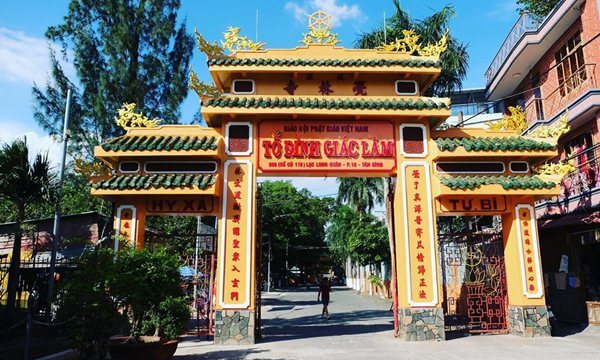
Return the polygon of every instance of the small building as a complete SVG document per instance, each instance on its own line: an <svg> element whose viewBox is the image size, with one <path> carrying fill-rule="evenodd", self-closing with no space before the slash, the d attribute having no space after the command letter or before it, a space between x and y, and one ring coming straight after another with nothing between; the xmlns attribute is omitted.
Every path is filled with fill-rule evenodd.
<svg viewBox="0 0 600 360"><path fill-rule="evenodd" d="M563 116L567 116L571 131L560 138L558 145L559 155L555 160L572 161L576 169L561 182L562 191L560 195L538 202L536 208L540 233L541 253L549 302L559 320L582 322L586 320L585 300L600 300L600 170L598 164L600 160L600 87L598 83L600 79L600 5L598 0L561 0L543 20L537 19L525 14L515 23L485 74L487 81L487 101L501 108L520 105L527 115L529 126L525 133L532 131L542 125L557 123Z"/></svg>

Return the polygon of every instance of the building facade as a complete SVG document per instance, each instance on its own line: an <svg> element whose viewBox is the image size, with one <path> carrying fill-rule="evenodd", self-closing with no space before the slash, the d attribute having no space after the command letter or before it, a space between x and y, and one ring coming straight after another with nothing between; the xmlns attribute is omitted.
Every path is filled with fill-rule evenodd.
<svg viewBox="0 0 600 360"><path fill-rule="evenodd" d="M556 123L565 115L571 128L569 132L560 138L558 145L559 155L554 161L570 161L576 168L561 182L561 195L541 201L536 204L547 299L558 320L581 322L586 321L585 301L600 301L600 209L600 177L598 163L600 159L600 87L598 83L600 79L600 2L596 0L562 0L544 19L536 20L525 13L514 25L486 73L487 87L487 100L500 107L521 106L527 115L528 127L524 134L541 126Z"/></svg>

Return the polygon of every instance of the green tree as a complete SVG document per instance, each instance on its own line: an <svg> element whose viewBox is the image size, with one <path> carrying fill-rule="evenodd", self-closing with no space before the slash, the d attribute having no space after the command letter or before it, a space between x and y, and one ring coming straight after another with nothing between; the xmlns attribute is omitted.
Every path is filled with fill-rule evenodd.
<svg viewBox="0 0 600 360"><path fill-rule="evenodd" d="M266 181L261 184L261 227L263 244L271 244L272 252L272 274L276 277L286 277L286 271L293 267L298 267L304 274L315 265L324 252L325 244L325 226L329 216L329 211L333 204L333 199L329 198L322 199L315 197L306 189L298 190L290 182L282 181ZM268 247L263 252L264 261L268 255ZM285 268L286 260L288 264L288 269Z"/></svg>
<svg viewBox="0 0 600 360"><path fill-rule="evenodd" d="M384 261L389 261L390 257L390 252L387 228L384 223L368 213L361 213L346 205L340 205L333 213L330 219L330 223L327 229L327 244L335 260L339 263L343 263L348 257L361 265L366 265Z"/></svg>
<svg viewBox="0 0 600 360"><path fill-rule="evenodd" d="M399 0L394 0L395 12L390 18L386 19L386 35L388 41L403 37L402 30L413 29L420 38L421 43L425 44L438 42L449 29L449 21L456 14L453 6L446 6L432 15L422 20L414 20L401 8ZM459 42L448 32L448 49L440 56L441 68L441 73L428 90L426 95L435 96L446 96L452 91L460 89L468 68L469 56L467 52L467 45ZM384 27L377 27L369 32L363 33L355 43L355 47L364 49L375 48L384 43Z"/></svg>
<svg viewBox="0 0 600 360"><path fill-rule="evenodd" d="M21 246L23 230L23 221L25 220L27 208L43 201L50 202L54 194L55 184L54 178L51 172L47 155L37 154L33 162L29 161L29 150L25 139L18 139L10 144L4 144L0 149L0 191L0 197L10 203L15 214L14 240L8 279L6 317L15 316L16 296L19 275L21 255Z"/></svg>
<svg viewBox="0 0 600 360"><path fill-rule="evenodd" d="M517 0L518 9L521 14L526 13L530 14L533 18L539 21L543 20L556 6L561 0Z"/></svg>
<svg viewBox="0 0 600 360"><path fill-rule="evenodd" d="M55 54L51 52L52 78L43 89L37 84L33 86L34 116L38 123L51 135L60 135L62 127L65 96L68 88L72 88L70 152L89 160L93 159L93 147L108 139L122 134L122 129L116 126L114 117L123 103L136 103L138 109L151 118L160 118L169 123L177 123L180 114L179 108L186 95L190 60L194 43L192 36L185 31L185 23L177 21L177 12L180 6L180 0L102 0L71 0L63 24L47 28L46 36L49 40L60 42L64 59L73 63L78 79L68 79Z"/></svg>
<svg viewBox="0 0 600 360"><path fill-rule="evenodd" d="M338 201L341 202L346 203L360 213L370 212L374 208L375 204L383 204L384 199L383 186L383 178L338 178L339 187L338 188Z"/></svg>

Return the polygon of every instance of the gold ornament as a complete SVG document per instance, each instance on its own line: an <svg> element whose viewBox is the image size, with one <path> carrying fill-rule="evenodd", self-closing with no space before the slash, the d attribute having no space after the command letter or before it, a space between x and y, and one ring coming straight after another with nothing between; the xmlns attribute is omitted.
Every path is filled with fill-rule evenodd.
<svg viewBox="0 0 600 360"><path fill-rule="evenodd" d="M489 130L496 131L512 131L520 135L525 129L526 131L528 125L525 113L521 107L517 106L518 107L509 107L508 109L511 115L504 114L502 119L498 121L494 122L487 123Z"/></svg>
<svg viewBox="0 0 600 360"><path fill-rule="evenodd" d="M197 43L197 47L200 51L204 53L209 57L224 56L224 52L222 48L218 44L217 42L209 43L196 29L195 32Z"/></svg>
<svg viewBox="0 0 600 360"><path fill-rule="evenodd" d="M447 31L438 42L433 44L429 43L424 47L419 43L420 37L414 30L410 29L411 30L402 30L403 38L398 38L388 43L382 43L382 45L376 48L378 51L387 52L396 52L401 54L412 55L416 54L420 56L438 57L447 49L448 31Z"/></svg>
<svg viewBox="0 0 600 360"><path fill-rule="evenodd" d="M221 97L223 93L216 86L207 84L200 80L197 75L193 70L190 70L190 82L188 83L188 87L195 91L201 99L210 98L216 98Z"/></svg>
<svg viewBox="0 0 600 360"><path fill-rule="evenodd" d="M223 48L233 52L241 50L263 50L263 46L267 44L263 42L254 42L250 40L245 36L240 36L240 28L234 27L229 27L223 35L225 40L221 42Z"/></svg>
<svg viewBox="0 0 600 360"><path fill-rule="evenodd" d="M544 125L540 126L526 134L526 137L530 138L547 139L551 139L556 142L561 136L569 132L570 126L568 123L568 113L565 113L559 120L556 124L550 125Z"/></svg>
<svg viewBox="0 0 600 360"><path fill-rule="evenodd" d="M98 177L105 177L112 174L112 169L106 164L102 162L97 161L93 162L89 162L85 161L81 158L75 158L74 171L80 174L84 177L89 180Z"/></svg>
<svg viewBox="0 0 600 360"><path fill-rule="evenodd" d="M330 31L332 27L332 21L331 16L320 10L309 16L308 22L309 32L303 35L304 37L300 42L307 46L313 44L323 44L336 45L341 41L337 39L337 34L331 33Z"/></svg>
<svg viewBox="0 0 600 360"><path fill-rule="evenodd" d="M115 119L117 125L127 130L131 128L138 127L156 127L162 121L159 119L150 119L141 113L134 112L136 105L135 103L125 103L118 111L118 115Z"/></svg>

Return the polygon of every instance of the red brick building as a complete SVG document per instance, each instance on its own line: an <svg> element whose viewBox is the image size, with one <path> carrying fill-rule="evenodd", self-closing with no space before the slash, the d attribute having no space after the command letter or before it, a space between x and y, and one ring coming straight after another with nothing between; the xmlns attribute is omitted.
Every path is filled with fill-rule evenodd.
<svg viewBox="0 0 600 360"><path fill-rule="evenodd" d="M494 101L504 108L519 105L525 109L529 123L528 132L543 124L553 124L566 114L571 128L570 132L561 138L558 145L560 160L572 160L577 168L562 181L563 192L560 196L537 204L543 267L546 271L546 286L549 302L559 320L582 322L586 319L585 300L600 300L600 86L600 0L563 0L542 20L536 20L525 14L514 25L486 73L488 101Z"/></svg>

